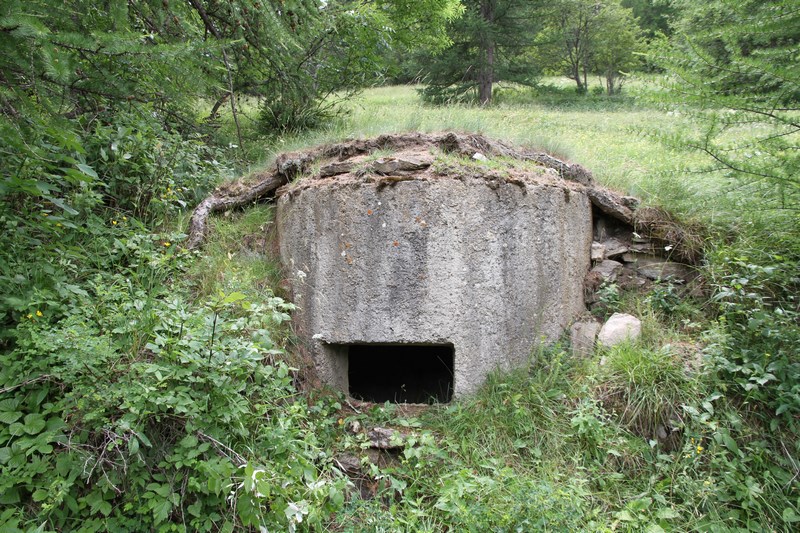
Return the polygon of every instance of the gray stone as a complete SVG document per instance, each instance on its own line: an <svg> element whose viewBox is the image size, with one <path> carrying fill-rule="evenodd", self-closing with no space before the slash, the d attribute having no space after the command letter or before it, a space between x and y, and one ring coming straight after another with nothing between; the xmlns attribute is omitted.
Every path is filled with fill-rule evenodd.
<svg viewBox="0 0 800 533"><path fill-rule="evenodd" d="M599 276L604 281L610 283L615 281L623 267L622 263L611 260L604 260L599 264L592 268L591 272Z"/></svg>
<svg viewBox="0 0 800 533"><path fill-rule="evenodd" d="M610 258L616 256L621 255L629 251L629 246L623 242L619 240L614 238L610 238L603 242L605 249L605 258Z"/></svg>
<svg viewBox="0 0 800 533"><path fill-rule="evenodd" d="M593 242L591 248L591 261L602 261L605 257L605 246L602 244L597 242Z"/></svg>
<svg viewBox="0 0 800 533"><path fill-rule="evenodd" d="M454 346L454 393L456 397L475 392L492 370L525 365L533 348L543 342L555 342L571 321L584 310L583 281L589 268L592 237L591 204L584 190L566 182L523 180L523 186L499 181L492 188L483 177L459 176L403 181L382 189L375 183L314 181L312 186L278 198L277 223L282 261L290 277L294 301L299 308L292 319L298 334L306 341L321 380L344 391L349 391L347 344L364 343L403 344L445 344Z"/></svg>
<svg viewBox="0 0 800 533"><path fill-rule="evenodd" d="M483 154L479 152L476 152L472 157L472 159L479 161L488 161L488 158Z"/></svg>
<svg viewBox="0 0 800 533"><path fill-rule="evenodd" d="M663 258L653 254L647 253L641 253L632 251L627 253L623 254L621 258L623 262L628 263L633 263L637 265L646 265L650 264L663 262L665 260Z"/></svg>
<svg viewBox="0 0 800 533"><path fill-rule="evenodd" d="M391 157L387 158L380 158L373 162L370 168L377 173L386 175L401 171L416 171L425 169L431 165L431 161L418 159L406 158L396 158Z"/></svg>
<svg viewBox="0 0 800 533"><path fill-rule="evenodd" d="M352 454L343 454L335 456L334 460L336 467L342 472L348 474L356 474L361 473L362 467L360 459Z"/></svg>
<svg viewBox="0 0 800 533"><path fill-rule="evenodd" d="M627 224L633 224L633 211L622 203L621 197L606 189L597 187L586 189L593 205L602 211L602 212Z"/></svg>
<svg viewBox="0 0 800 533"><path fill-rule="evenodd" d="M344 162L335 162L322 167L320 170L319 176L323 178L347 173L352 171L354 167L353 163L346 161Z"/></svg>
<svg viewBox="0 0 800 533"><path fill-rule="evenodd" d="M597 341L600 346L608 348L626 341L635 341L641 336L641 321L632 315L620 313L614 313L602 327L599 333Z"/></svg>
<svg viewBox="0 0 800 533"><path fill-rule="evenodd" d="M644 254L655 255L659 253L659 251L656 246L654 242L648 239L635 239L630 248L632 252Z"/></svg>
<svg viewBox="0 0 800 533"><path fill-rule="evenodd" d="M570 329L571 346L573 355L577 357L589 357L593 354L595 346L596 338L600 329L600 324L593 320L583 320L573 324Z"/></svg>
<svg viewBox="0 0 800 533"><path fill-rule="evenodd" d="M621 199L621 203L625 206L632 210L636 210L639 206L641 202L638 198L631 196L622 196Z"/></svg>
<svg viewBox="0 0 800 533"><path fill-rule="evenodd" d="M658 262L638 266L638 273L652 280L660 279L663 280L672 280L684 282L691 277L692 271L690 267L679 263L671 262Z"/></svg>
<svg viewBox="0 0 800 533"><path fill-rule="evenodd" d="M369 430L367 434L371 447L378 449L387 450L402 449L404 446L405 436L398 431L391 429L377 427Z"/></svg>

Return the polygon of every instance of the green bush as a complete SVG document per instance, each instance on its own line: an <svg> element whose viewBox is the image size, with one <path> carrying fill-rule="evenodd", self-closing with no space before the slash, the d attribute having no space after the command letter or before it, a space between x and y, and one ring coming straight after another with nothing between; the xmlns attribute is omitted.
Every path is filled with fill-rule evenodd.
<svg viewBox="0 0 800 533"><path fill-rule="evenodd" d="M271 333L288 319L290 305L275 297L251 305L241 293L224 294L195 305L174 295L174 279L180 278L190 254L178 252L166 236L151 239L131 229L117 237L119 256L111 272L95 272L73 293L60 318L44 304L16 327L14 348L0 356L0 489L6 510L0 517L0 530L12 531L42 524L48 529L90 531L121 530L231 530L235 525L290 530L301 524L318 524L343 503L344 481L331 474L330 461L314 435L324 420L312 414L293 388L291 369L281 360L282 349L274 344Z"/></svg>
<svg viewBox="0 0 800 533"><path fill-rule="evenodd" d="M619 415L621 422L633 432L648 439L655 439L660 432L665 439L667 432L682 427L682 405L695 401L698 393L698 383L688 375L682 363L667 347L659 350L652 350L633 344L624 343L611 348L606 355L606 362L599 372L598 394L607 408Z"/></svg>

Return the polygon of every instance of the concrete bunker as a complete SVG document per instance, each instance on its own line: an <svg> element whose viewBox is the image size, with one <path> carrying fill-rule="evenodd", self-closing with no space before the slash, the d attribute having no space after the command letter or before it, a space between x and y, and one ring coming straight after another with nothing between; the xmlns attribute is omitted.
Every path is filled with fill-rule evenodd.
<svg viewBox="0 0 800 533"><path fill-rule="evenodd" d="M277 191L277 221L280 252L298 309L294 323L323 381L354 396L374 401L443 402L475 391L494 369L507 369L526 363L536 345L555 341L576 316L585 311L583 281L591 265L592 222L591 175L579 165L569 165L540 152L523 152L479 136L417 134L385 137L322 148L311 154L293 154L277 163L297 168L297 178ZM424 367L423 347L448 347L453 361L437 368L435 351L428 366ZM415 387L413 395L396 391L380 373L401 375L407 369L405 387ZM442 369L451 376L434 380L434 394L423 378ZM387 383L385 394L380 394L380 388L379 383Z"/></svg>
<svg viewBox="0 0 800 533"><path fill-rule="evenodd" d="M372 401L441 402L476 391L493 369L506 369L526 363L537 344L554 342L569 324L573 354L591 353L599 326L586 309L604 315L598 288L614 282L622 289L642 291L665 280L680 286L683 293L702 292L702 281L690 267L699 260L702 241L695 228L684 228L663 209L638 206L638 199L621 196L594 184L591 174L579 165L568 164L540 151L516 148L475 134L391 135L330 145L278 156L274 171L260 172L221 187L194 208L185 245L194 249L203 243L209 215L276 198L278 245L291 295L298 308L292 320L306 361L313 361L317 378L354 396ZM318 383L310 367L304 369L305 383Z"/></svg>

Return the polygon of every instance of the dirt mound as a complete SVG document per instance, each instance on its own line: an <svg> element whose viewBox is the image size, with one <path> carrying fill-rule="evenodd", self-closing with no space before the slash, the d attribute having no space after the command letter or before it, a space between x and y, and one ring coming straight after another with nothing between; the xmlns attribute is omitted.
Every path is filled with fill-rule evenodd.
<svg viewBox="0 0 800 533"><path fill-rule="evenodd" d="M521 185L525 182L541 183L558 181L588 188L594 204L604 211L629 223L632 219L632 212L618 195L595 185L591 172L579 165L563 161L539 150L522 148L474 134L450 133L436 134L397 134L324 145L305 151L282 154L277 158L274 170L255 174L222 186L196 207L191 219L186 247L195 248L202 243L206 229L206 220L210 214L232 209L274 196L280 187L279 194L291 193L300 188L312 187L322 181L334 179L344 182L377 181L382 186L413 179L432 179L447 177L481 176L490 181L514 183ZM502 161L499 165L485 164L493 160ZM295 184L291 187L284 187L291 182Z"/></svg>

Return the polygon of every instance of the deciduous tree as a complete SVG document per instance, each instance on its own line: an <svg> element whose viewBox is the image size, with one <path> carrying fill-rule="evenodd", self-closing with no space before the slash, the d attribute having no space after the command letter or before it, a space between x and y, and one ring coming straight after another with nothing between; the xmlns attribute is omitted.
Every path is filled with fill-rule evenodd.
<svg viewBox="0 0 800 533"><path fill-rule="evenodd" d="M605 78L608 94L613 94L619 90L623 73L636 63L636 53L640 47L640 31L629 9L623 8L618 0L558 0L548 5L546 28L537 41L537 54L547 63L555 66L573 80L579 93L587 92L589 75L596 73Z"/></svg>

